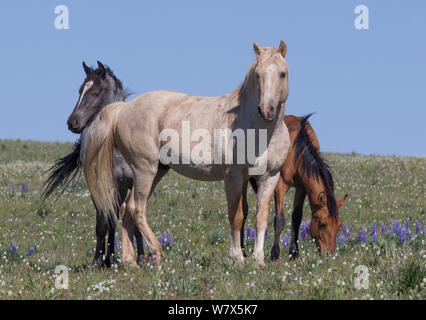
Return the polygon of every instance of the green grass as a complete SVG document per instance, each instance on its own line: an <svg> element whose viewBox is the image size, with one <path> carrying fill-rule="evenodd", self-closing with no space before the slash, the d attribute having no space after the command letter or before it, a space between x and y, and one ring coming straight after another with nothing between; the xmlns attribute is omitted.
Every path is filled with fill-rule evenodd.
<svg viewBox="0 0 426 320"><path fill-rule="evenodd" d="M409 218L411 232L415 233L414 224L417 219L423 227L425 223L425 158L411 158L338 154L324 154L332 166L336 182L336 197L351 194L341 211L342 222L350 228L353 238L343 245L338 245L337 254L320 257L312 241L300 241L300 256L295 262L286 257L286 247L277 263L266 260L266 268L260 268L249 258L241 265L228 261L229 231L223 182L201 182L190 180L171 172L159 184L148 205L148 221L157 236L169 231L173 237L174 245L164 248L167 261L156 268L145 263L139 270L124 266L114 266L110 271L90 268L95 246L95 213L87 188L73 185L54 203L54 197L43 206L40 201L41 187L45 177L44 172L56 159L65 155L71 150L71 144L0 140L0 299L251 299L424 299L426 283L424 233L402 245L396 236L379 236L378 244L373 244L369 236L366 243L360 244L356 239L357 231L364 228L369 235L371 222L376 221L378 230L382 222L387 226L394 221ZM69 292L55 289L55 267L62 264L69 268ZM369 271L369 288L358 290L354 287L355 267L365 264ZM272 241L273 212L271 207L269 219L269 233L265 247L265 256L269 257ZM249 197L250 210L247 226L254 227L254 198L251 191ZM290 216L294 191L290 190L286 203L287 223ZM310 211L306 202L304 221L310 219ZM24 182L30 187L28 192L22 191L20 187ZM29 248L34 247L34 254L27 256ZM18 247L16 253L11 250L14 242ZM250 241L246 246L250 251L254 245ZM291 227L288 222L285 231ZM118 227L119 242L121 237Z"/></svg>

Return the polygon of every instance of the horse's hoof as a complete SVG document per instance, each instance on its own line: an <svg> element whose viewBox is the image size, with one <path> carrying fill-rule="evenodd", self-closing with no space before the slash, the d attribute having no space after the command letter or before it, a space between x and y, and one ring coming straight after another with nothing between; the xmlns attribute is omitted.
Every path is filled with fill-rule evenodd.
<svg viewBox="0 0 426 320"><path fill-rule="evenodd" d="M290 250L289 255L291 260L295 260L298 256L298 250Z"/></svg>
<svg viewBox="0 0 426 320"><path fill-rule="evenodd" d="M102 257L97 258L93 259L91 266L92 268L96 268L99 269L103 267L104 267L104 263L102 259Z"/></svg>
<svg viewBox="0 0 426 320"><path fill-rule="evenodd" d="M264 267L266 266L264 262L264 258L263 255L260 255L258 256L253 253L252 257L256 262L259 267Z"/></svg>
<svg viewBox="0 0 426 320"><path fill-rule="evenodd" d="M139 255L136 260L138 264L143 262L145 259L145 255Z"/></svg>
<svg viewBox="0 0 426 320"><path fill-rule="evenodd" d="M105 267L110 268L111 268L112 265L117 264L118 264L118 261L115 255L107 255L104 262L105 266Z"/></svg>
<svg viewBox="0 0 426 320"><path fill-rule="evenodd" d="M258 267L263 268L267 267L266 266L266 265L263 260L257 260L257 263Z"/></svg>
<svg viewBox="0 0 426 320"><path fill-rule="evenodd" d="M280 248L275 246L273 246L271 250L271 260L275 261L276 259L277 261L280 255Z"/></svg>

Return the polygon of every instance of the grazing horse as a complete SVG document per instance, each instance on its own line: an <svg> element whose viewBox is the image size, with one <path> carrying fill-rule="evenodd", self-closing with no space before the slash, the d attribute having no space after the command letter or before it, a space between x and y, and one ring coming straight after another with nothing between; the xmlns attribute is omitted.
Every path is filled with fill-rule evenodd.
<svg viewBox="0 0 426 320"><path fill-rule="evenodd" d="M281 169L281 174L274 192L275 210L274 227L275 235L271 255L272 260L278 259L280 252L280 236L285 224L284 209L285 197L289 189L294 186L296 190L294 199L291 226L291 239L288 253L295 259L298 255L298 235L303 213L303 206L306 195L308 195L312 216L310 227L310 232L321 254L325 252L334 252L336 247L336 236L341 224L338 208L344 203L348 195L337 201L334 195L334 184L332 174L328 165L321 156L318 139L308 120L311 115L303 117L286 116L284 120L289 131L292 146L286 160ZM249 179L255 193L257 189L255 180ZM241 241L244 241L242 236Z"/></svg>
<svg viewBox="0 0 426 320"><path fill-rule="evenodd" d="M68 155L58 160L48 171L51 172L44 185L43 198L46 199L57 187L61 186L65 191L65 186L78 174L80 167L81 150L85 140L84 132L99 112L108 104L119 101L124 101L129 94L124 90L121 82L113 73L109 68L98 62L98 69L95 70L89 67L83 62L83 66L86 76L79 90L79 98L74 110L68 120L68 127L71 132L81 134L80 138L75 144L72 152ZM109 267L114 260L115 220L105 218L106 216L96 208L96 232L97 240L95 256L93 260L93 265L97 267L104 266ZM133 177L130 168L124 160L118 149L114 149L114 175L119 191L119 206L124 200L128 191L133 185ZM135 228L135 234L138 253L138 260L140 260L144 254L142 236L137 228ZM108 232L108 240L106 256L104 262L103 258L105 250L105 237Z"/></svg>
<svg viewBox="0 0 426 320"><path fill-rule="evenodd" d="M228 216L231 227L231 242L229 256L237 261L244 261L240 240L243 218L243 207L247 206L245 195L249 178L254 177L258 188L257 197L256 239L253 257L259 265L264 265L264 240L269 208L269 203L280 175L280 169L287 156L290 146L289 132L284 122L285 104L288 97L288 66L285 58L287 47L282 40L278 49L252 44L257 57L250 67L242 85L230 93L219 97L203 97L169 91L155 91L144 94L126 103L120 102L109 105L101 111L87 130L83 147L83 171L94 202L99 209L110 218L114 218L119 196L113 172L113 148L117 147L132 170L134 186L122 207L123 219L123 261L135 265L131 243L135 223L145 239L152 259L157 263L165 259L162 248L147 222L146 204L156 185L170 168L189 178L207 181L224 180L228 209ZM225 133L225 143L213 143L210 137L216 136L216 130L230 132L230 136ZM236 131L243 136L243 147L254 130L254 137L246 148L241 147ZM250 148L258 151L259 156L254 159L247 153ZM191 153L191 148L203 154L202 161ZM197 138L186 139L191 134ZM231 157L226 157L231 150Z"/></svg>

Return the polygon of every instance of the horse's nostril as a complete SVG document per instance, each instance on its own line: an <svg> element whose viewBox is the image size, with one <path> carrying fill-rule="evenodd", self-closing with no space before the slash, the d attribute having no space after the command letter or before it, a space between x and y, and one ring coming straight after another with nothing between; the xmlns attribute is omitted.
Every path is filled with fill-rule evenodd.
<svg viewBox="0 0 426 320"><path fill-rule="evenodd" d="M269 112L273 111L274 107L273 109L273 106L270 106L268 107L268 111L271 111Z"/></svg>

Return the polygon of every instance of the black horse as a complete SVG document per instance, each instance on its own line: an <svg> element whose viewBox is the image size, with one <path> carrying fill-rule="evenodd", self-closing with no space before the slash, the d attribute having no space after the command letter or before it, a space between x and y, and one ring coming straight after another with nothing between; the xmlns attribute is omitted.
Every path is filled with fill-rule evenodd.
<svg viewBox="0 0 426 320"><path fill-rule="evenodd" d="M98 69L95 70L89 67L83 62L83 67L86 74L86 77L79 90L79 98L77 103L67 122L69 131L80 135L80 138L74 145L72 152L68 155L58 160L48 171L50 174L44 185L43 198L46 199L59 185L64 191L67 184L77 175L81 168L80 160L81 145L84 144L84 134L85 130L91 123L98 113L106 106L114 102L125 101L129 94L123 87L121 82L113 73L109 68L98 61ZM97 267L105 266L110 267L116 260L114 252L115 248L114 244L116 223L111 219L107 221L104 214L98 210L95 205L96 211L96 230L97 242L95 256L93 260L93 265ZM120 153L118 149L114 149L114 174L119 191L119 205L125 200L126 195L133 185L133 176L129 166ZM135 227L134 232L138 254L138 262L142 259L144 254L143 247L143 239L139 229ZM106 254L104 260L105 248L105 239L108 232L108 240ZM118 219L119 211L119 206L116 209Z"/></svg>

